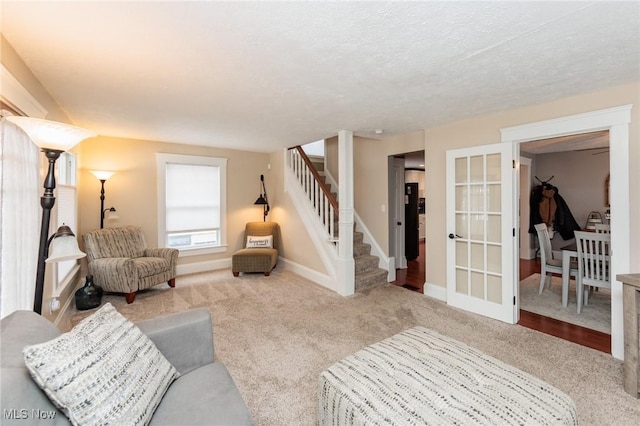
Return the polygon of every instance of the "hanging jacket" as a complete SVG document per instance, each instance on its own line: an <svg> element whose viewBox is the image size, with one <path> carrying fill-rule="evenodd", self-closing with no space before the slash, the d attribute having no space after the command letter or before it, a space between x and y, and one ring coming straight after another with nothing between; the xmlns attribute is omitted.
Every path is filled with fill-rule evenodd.
<svg viewBox="0 0 640 426"><path fill-rule="evenodd" d="M555 199L557 206L554 224L554 229L561 235L564 240L574 239L574 231L582 229L577 223L564 199L556 192Z"/></svg>
<svg viewBox="0 0 640 426"><path fill-rule="evenodd" d="M556 186L546 184L537 186L532 190L530 198L530 222L529 233L536 234L534 224L545 223L548 225L553 225L553 229L560 234L565 241L574 238L574 231L581 229L575 220L566 202L560 195ZM547 222L548 218L547 215L551 212L553 203L556 211L551 214L552 219L551 223ZM541 214L541 210L546 211L545 217ZM552 191L553 195L552 198L548 198Z"/></svg>
<svg viewBox="0 0 640 426"><path fill-rule="evenodd" d="M542 221L550 227L554 222L557 208L557 205L555 199L556 192L554 188L548 188L542 190L542 198L539 204L539 211Z"/></svg>

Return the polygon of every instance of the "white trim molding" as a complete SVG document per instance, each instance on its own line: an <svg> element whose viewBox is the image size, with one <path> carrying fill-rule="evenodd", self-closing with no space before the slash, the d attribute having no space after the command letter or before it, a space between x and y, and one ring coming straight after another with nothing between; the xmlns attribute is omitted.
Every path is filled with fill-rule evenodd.
<svg viewBox="0 0 640 426"><path fill-rule="evenodd" d="M502 142L516 144L523 142L602 130L609 130L610 162L610 178L611 222L612 277L631 271L630 258L631 243L629 194L631 185L629 173L630 167L630 155L629 126L631 122L632 104L620 106L501 129ZM623 309L622 300L622 282L612 280L611 303L611 330L612 344L611 351L614 358L624 359Z"/></svg>
<svg viewBox="0 0 640 426"><path fill-rule="evenodd" d="M223 258L225 259L211 260L202 262L198 262L183 264L178 264L176 267L176 274L178 277L180 276L197 273L205 272L222 269L231 268L232 264L231 258Z"/></svg>
<svg viewBox="0 0 640 426"><path fill-rule="evenodd" d="M423 289L424 295L445 302L447 301L447 291L446 287L443 287L435 284L429 283L425 283Z"/></svg>
<svg viewBox="0 0 640 426"><path fill-rule="evenodd" d="M328 289L332 291L336 291L336 281L328 275L309 268L305 266L282 257L279 257L279 265L282 265L284 270L288 270Z"/></svg>
<svg viewBox="0 0 640 426"><path fill-rule="evenodd" d="M4 102L30 117L43 119L49 113L6 68L3 64L0 64L0 85L1 91L0 96Z"/></svg>

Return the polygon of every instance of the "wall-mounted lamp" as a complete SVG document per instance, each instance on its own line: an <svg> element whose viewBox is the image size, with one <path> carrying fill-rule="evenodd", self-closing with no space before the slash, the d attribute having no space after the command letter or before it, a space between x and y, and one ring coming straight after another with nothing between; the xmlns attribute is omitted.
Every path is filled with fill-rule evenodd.
<svg viewBox="0 0 640 426"><path fill-rule="evenodd" d="M105 209L104 204L105 196L104 183L115 173L110 171L90 171L101 183L101 190L100 195L101 205L100 209L101 215L100 222L100 226L101 230L104 226L105 215L107 211L116 213L116 208L112 207ZM110 215L110 218L114 219L118 216Z"/></svg>
<svg viewBox="0 0 640 426"><path fill-rule="evenodd" d="M61 153L70 149L85 139L96 136L95 132L66 124L34 118L18 116L10 116L6 119L21 127L40 148L48 160L48 170L43 185L45 190L41 200L41 205L43 210L40 237L36 278L34 305L35 312L41 315L45 272L45 261L52 262L77 259L86 255L78 249L77 241L73 233L68 226L61 226L53 236L48 239L51 211L55 203L54 191L55 187L55 162L60 157ZM49 244L53 245L51 258L47 260Z"/></svg>
<svg viewBox="0 0 640 426"><path fill-rule="evenodd" d="M265 187L264 182L264 176L260 175L261 184L260 191L261 191L259 196L255 202L254 201L254 205L263 205L263 221L266 221L266 218L270 210L270 206L269 205Z"/></svg>

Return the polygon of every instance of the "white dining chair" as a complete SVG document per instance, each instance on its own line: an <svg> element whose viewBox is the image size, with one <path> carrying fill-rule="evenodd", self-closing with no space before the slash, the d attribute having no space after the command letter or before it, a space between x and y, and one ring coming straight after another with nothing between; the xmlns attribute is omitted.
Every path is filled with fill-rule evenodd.
<svg viewBox="0 0 640 426"><path fill-rule="evenodd" d="M598 233L610 233L610 226L611 225L607 224L597 223L599 224L595 224L595 232Z"/></svg>
<svg viewBox="0 0 640 426"><path fill-rule="evenodd" d="M550 287L551 277L552 273L562 274L563 270L563 262L561 258L560 259L554 258L547 226L545 223L543 223L534 225L537 233L541 256L541 276L539 290L539 294L542 294L546 282L548 288ZM570 267L570 275L577 278L578 268L577 262L572 261Z"/></svg>
<svg viewBox="0 0 640 426"><path fill-rule="evenodd" d="M577 300L577 313L580 314L583 306L588 304L589 289L598 288L606 288L611 289L611 266L610 233L601 233L578 231L574 231L575 236L578 256L578 273L576 290ZM589 288L585 292L585 287Z"/></svg>

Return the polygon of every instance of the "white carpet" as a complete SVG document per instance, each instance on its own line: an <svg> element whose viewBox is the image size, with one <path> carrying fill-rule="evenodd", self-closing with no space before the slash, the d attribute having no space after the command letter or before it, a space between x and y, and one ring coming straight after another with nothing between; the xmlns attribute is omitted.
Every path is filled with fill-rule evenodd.
<svg viewBox="0 0 640 426"><path fill-rule="evenodd" d="M569 302L566 308L562 306L562 281L560 277L552 277L550 289L545 287L542 294L538 294L540 274L533 274L520 282L520 308L524 310L609 334L611 333L611 298L609 289L601 289L593 294L589 299L589 304L584 306L581 314L577 314L575 281L571 278L569 293Z"/></svg>

